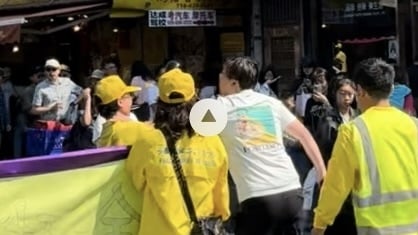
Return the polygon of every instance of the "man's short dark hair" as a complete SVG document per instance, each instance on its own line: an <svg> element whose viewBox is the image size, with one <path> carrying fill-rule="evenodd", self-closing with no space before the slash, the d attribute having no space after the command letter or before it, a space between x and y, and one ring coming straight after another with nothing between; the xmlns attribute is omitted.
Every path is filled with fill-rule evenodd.
<svg viewBox="0 0 418 235"><path fill-rule="evenodd" d="M390 96L394 82L395 72L393 67L386 62L381 59L375 58L370 58L360 62L356 67L353 74L353 81L357 84L361 86L372 98L379 99L386 99Z"/></svg>
<svg viewBox="0 0 418 235"><path fill-rule="evenodd" d="M97 96L95 96L95 104L99 104L97 105L97 109L100 115L107 120L113 118L113 117L117 112L119 109L118 101L116 100L111 102L107 104L100 104L102 103L101 99Z"/></svg>
<svg viewBox="0 0 418 235"><path fill-rule="evenodd" d="M227 59L224 63L224 71L229 79L234 79L238 81L241 89L250 89L254 87L257 83L258 71L258 66L256 61L248 57L235 57Z"/></svg>

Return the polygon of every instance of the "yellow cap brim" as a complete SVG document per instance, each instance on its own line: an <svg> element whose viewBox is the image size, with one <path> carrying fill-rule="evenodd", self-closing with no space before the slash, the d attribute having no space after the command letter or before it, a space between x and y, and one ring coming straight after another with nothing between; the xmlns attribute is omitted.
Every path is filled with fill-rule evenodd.
<svg viewBox="0 0 418 235"><path fill-rule="evenodd" d="M128 86L124 89L123 94L131 93L134 92L141 91L141 88L140 87L132 86Z"/></svg>

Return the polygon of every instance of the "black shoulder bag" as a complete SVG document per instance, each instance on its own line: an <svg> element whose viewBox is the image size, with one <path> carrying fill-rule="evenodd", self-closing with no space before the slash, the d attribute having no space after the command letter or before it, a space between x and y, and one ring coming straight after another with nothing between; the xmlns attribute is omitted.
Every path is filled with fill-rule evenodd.
<svg viewBox="0 0 418 235"><path fill-rule="evenodd" d="M165 137L168 148L171 158L172 163L180 188L184 201L186 205L189 216L192 222L192 229L190 235L225 235L226 233L223 225L222 218L218 217L197 218L196 213L189 190L187 184L187 183L177 151L175 147L175 141L168 135L167 131L161 129L161 130Z"/></svg>

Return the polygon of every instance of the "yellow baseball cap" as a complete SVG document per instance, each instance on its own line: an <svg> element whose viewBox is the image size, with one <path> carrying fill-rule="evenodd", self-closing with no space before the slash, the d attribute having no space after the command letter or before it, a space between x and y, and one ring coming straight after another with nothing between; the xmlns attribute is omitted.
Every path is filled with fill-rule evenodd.
<svg viewBox="0 0 418 235"><path fill-rule="evenodd" d="M182 103L189 101L195 96L195 86L193 77L190 74L182 72L180 69L176 68L169 71L161 75L158 82L159 92L159 96L161 100L165 103L173 104ZM175 92L184 96L180 98L170 98L170 95Z"/></svg>
<svg viewBox="0 0 418 235"><path fill-rule="evenodd" d="M119 76L115 75L111 75L104 78L100 80L97 84L95 88L95 95L99 97L100 98L102 102L101 104L108 104L115 100L116 100L122 97L123 95L141 90L141 88L139 87L131 86L127 86L124 82Z"/></svg>

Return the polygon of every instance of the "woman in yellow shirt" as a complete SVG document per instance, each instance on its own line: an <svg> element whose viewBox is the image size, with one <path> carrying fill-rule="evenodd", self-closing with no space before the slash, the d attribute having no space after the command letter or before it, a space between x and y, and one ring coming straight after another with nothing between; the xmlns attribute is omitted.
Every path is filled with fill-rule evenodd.
<svg viewBox="0 0 418 235"><path fill-rule="evenodd" d="M102 131L99 138L95 141L98 147L116 146L130 146L142 135L150 128L148 124L132 120L131 114L131 110L133 99L133 93L139 91L140 87L127 86L120 77L116 75L112 75L104 78L98 82L95 88L95 103L98 104L98 110L101 116L107 120L103 125Z"/></svg>
<svg viewBox="0 0 418 235"><path fill-rule="evenodd" d="M160 93L155 120L155 128L150 130L133 145L127 160L126 166L135 186L143 196L143 207L139 235L153 235L157 234L166 235L190 235L192 223L186 208L164 136L160 129L164 129L175 141L177 150L190 193L193 204L198 218L213 217L220 217L225 221L229 216L229 197L227 179L228 162L226 152L219 136L204 137L197 134L193 131L189 121L189 113L196 100L194 81L190 74L184 73L179 69L174 69L160 76L158 84Z"/></svg>

